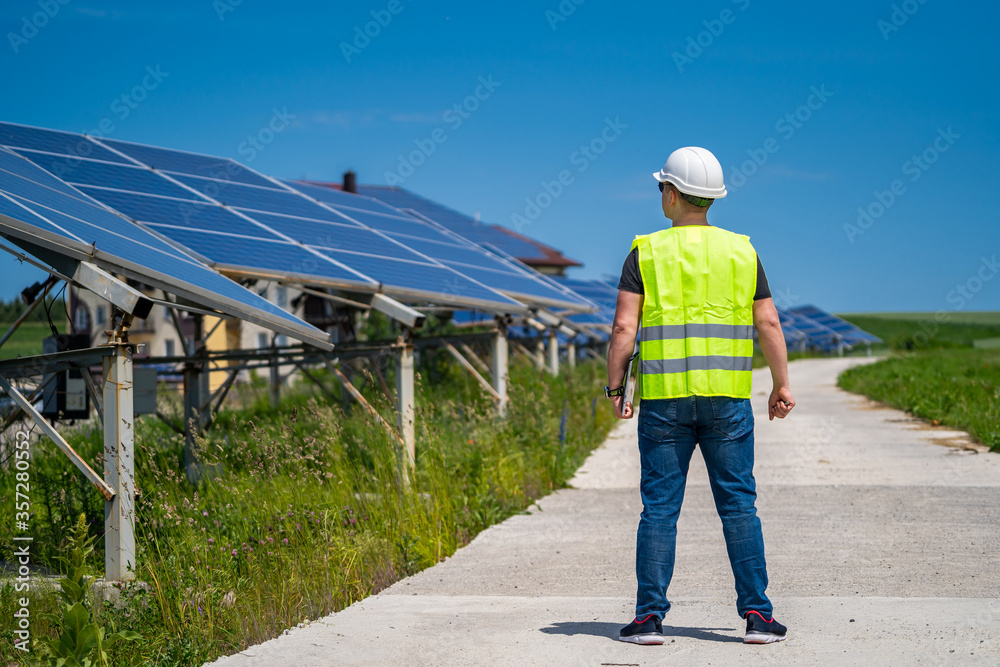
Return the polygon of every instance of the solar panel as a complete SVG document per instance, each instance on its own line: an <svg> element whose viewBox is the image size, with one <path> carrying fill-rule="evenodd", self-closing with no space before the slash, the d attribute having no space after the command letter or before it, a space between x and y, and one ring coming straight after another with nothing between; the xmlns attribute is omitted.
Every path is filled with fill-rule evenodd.
<svg viewBox="0 0 1000 667"><path fill-rule="evenodd" d="M493 226L479 223L472 218L401 188L363 185L358 188L360 194L375 198L402 210L410 209L424 215L452 231L477 244L491 245L514 257L525 258L546 259L544 255L537 246L525 240L512 236Z"/></svg>
<svg viewBox="0 0 1000 667"><path fill-rule="evenodd" d="M131 158L136 162L160 171L191 175L263 186L271 186L270 181L236 161L229 159L108 139L99 139L101 143Z"/></svg>
<svg viewBox="0 0 1000 667"><path fill-rule="evenodd" d="M807 305L789 309L789 312L806 317L835 331L843 337L844 341L851 345L862 343L882 343L881 339L863 330L851 323L816 307L812 305Z"/></svg>
<svg viewBox="0 0 1000 667"><path fill-rule="evenodd" d="M48 172L6 148L0 148L0 230L5 237L29 251L39 246L74 259L90 261L112 272L120 273L207 307L254 322L305 341L328 346L328 336L248 290L219 274L152 234L125 220L54 177Z"/></svg>
<svg viewBox="0 0 1000 667"><path fill-rule="evenodd" d="M514 261L496 255L426 218L416 218L364 196L346 193L332 188L293 182L285 182L289 185L349 218L381 232L397 241L478 281L519 300L552 307L576 310L593 308L592 304L555 284L546 277ZM390 213L372 211L376 207L381 207Z"/></svg>
<svg viewBox="0 0 1000 667"><path fill-rule="evenodd" d="M316 202L278 182L257 173L232 160L110 140L100 140L59 132L13 126L5 134L13 138L24 156L59 174L80 190L178 244L184 244L211 264L234 274L271 278L295 277L307 283L353 290L380 291L417 300L441 302L451 299L502 312L521 312L524 306ZM65 146L89 143L97 148L89 152L102 160L67 158ZM57 155L37 151L55 148L64 151ZM370 208L385 210L385 205L376 204Z"/></svg>

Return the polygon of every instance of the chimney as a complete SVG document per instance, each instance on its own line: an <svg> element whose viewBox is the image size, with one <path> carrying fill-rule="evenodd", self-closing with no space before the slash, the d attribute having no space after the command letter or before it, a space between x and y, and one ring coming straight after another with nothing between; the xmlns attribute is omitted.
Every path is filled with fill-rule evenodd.
<svg viewBox="0 0 1000 667"><path fill-rule="evenodd" d="M342 188L344 192L358 194L356 173L352 170L349 170L344 173Z"/></svg>

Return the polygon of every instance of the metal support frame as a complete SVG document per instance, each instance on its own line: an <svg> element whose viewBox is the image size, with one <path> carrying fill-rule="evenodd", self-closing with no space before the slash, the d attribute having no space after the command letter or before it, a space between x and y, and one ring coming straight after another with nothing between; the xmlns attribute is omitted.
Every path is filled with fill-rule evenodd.
<svg viewBox="0 0 1000 667"><path fill-rule="evenodd" d="M576 364L577 351L575 342L571 338L566 345L567 355L567 361L569 369L571 372L575 370Z"/></svg>
<svg viewBox="0 0 1000 667"><path fill-rule="evenodd" d="M507 388L509 369L509 356L507 332L506 327L500 324L493 335L491 360L492 364L493 387L498 398L498 413L501 418L505 418L508 404L508 395Z"/></svg>
<svg viewBox="0 0 1000 667"><path fill-rule="evenodd" d="M557 328L551 328L548 333L548 339L547 343L548 353L548 365L547 369L550 374L554 376L559 376L559 345L557 332Z"/></svg>
<svg viewBox="0 0 1000 667"><path fill-rule="evenodd" d="M18 405L43 431L98 490L107 499L113 498L115 494L115 489L104 481L73 449L51 424L41 415L30 401L14 387L6 377L0 374L0 386Z"/></svg>
<svg viewBox="0 0 1000 667"><path fill-rule="evenodd" d="M114 492L114 496L105 501L105 579L111 581L133 580L135 567L134 509L135 475L132 348L125 343L115 341L110 344L114 349L113 355L104 359L104 403L106 414L104 433L104 478Z"/></svg>
<svg viewBox="0 0 1000 667"><path fill-rule="evenodd" d="M93 400L100 419L103 425L104 420L103 401L101 394L98 390L92 374L89 368L82 368L81 372L84 378L89 392Z"/></svg>
<svg viewBox="0 0 1000 667"><path fill-rule="evenodd" d="M361 392L356 388L342 371L328 358L324 358L325 365L340 381L343 388L347 390L352 397L365 408L402 448L405 448L405 442L393 428L365 398Z"/></svg>
<svg viewBox="0 0 1000 667"><path fill-rule="evenodd" d="M448 342L444 343L445 348L477 381L498 403L502 400L500 395L492 385L485 379L482 376L469 360L463 356L455 346Z"/></svg>
<svg viewBox="0 0 1000 667"><path fill-rule="evenodd" d="M196 438L200 435L202 424L201 410L202 406L202 376L206 359L202 350L197 349L203 324L202 316L198 315L194 317L194 333L188 345L188 355L184 365L183 374L184 408L184 429L185 437L184 460L185 474L190 484L197 484L200 479L200 472L195 454ZM197 353L201 358L194 358ZM177 329L180 334L179 321Z"/></svg>
<svg viewBox="0 0 1000 667"><path fill-rule="evenodd" d="M491 375L491 371L489 365L465 342L459 344L459 348L479 370L481 370L484 374Z"/></svg>
<svg viewBox="0 0 1000 667"><path fill-rule="evenodd" d="M408 342L403 342L398 351L396 380L397 398L397 426L403 445L403 460L404 468L402 476L404 484L408 485L410 476L415 472L415 406L414 347Z"/></svg>

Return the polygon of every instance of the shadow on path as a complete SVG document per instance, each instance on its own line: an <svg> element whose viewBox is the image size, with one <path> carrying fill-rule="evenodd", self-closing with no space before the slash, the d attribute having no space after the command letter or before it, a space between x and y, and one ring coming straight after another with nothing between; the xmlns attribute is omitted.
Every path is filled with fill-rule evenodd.
<svg viewBox="0 0 1000 667"><path fill-rule="evenodd" d="M539 630L543 633L555 635L587 635L617 640L620 629L626 624L591 621L593 622L558 622ZM742 642L742 637L720 634L718 632L735 632L736 628L697 628L673 627L664 625L663 630L664 637L687 637L700 640L719 642Z"/></svg>

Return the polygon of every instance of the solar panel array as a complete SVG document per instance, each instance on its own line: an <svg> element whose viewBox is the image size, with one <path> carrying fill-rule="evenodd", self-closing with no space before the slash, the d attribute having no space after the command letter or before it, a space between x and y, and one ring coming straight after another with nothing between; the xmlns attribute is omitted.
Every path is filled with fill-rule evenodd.
<svg viewBox="0 0 1000 667"><path fill-rule="evenodd" d="M403 189L392 187L362 185L358 187L359 193L373 197L402 210L411 210L424 215L454 232L477 244L495 248L513 257L524 259L548 259L538 246L530 242L507 233L492 225L482 224L470 217L440 204Z"/></svg>
<svg viewBox="0 0 1000 667"><path fill-rule="evenodd" d="M63 256L90 261L112 272L122 273L205 306L273 328L300 339L328 343L328 336L213 270L159 237L136 226L7 147L0 148L0 231L15 244L38 254L38 247ZM66 138L24 128L20 140L12 136L15 128L0 125L0 144L19 143L67 152L77 148L77 144ZM112 161L114 154L103 154Z"/></svg>
<svg viewBox="0 0 1000 667"><path fill-rule="evenodd" d="M402 244L435 259L463 274L491 286L520 301L558 308L591 308L591 304L548 280L540 274L511 260L489 252L480 246L438 224L425 216L408 214L374 198L347 193L337 189L287 180L288 185L346 215L356 218Z"/></svg>
<svg viewBox="0 0 1000 667"><path fill-rule="evenodd" d="M405 244L379 229L412 234L423 225L401 212L369 198L339 193L345 201L320 201L296 188L258 173L228 159L61 132L0 123L0 142L87 194L170 241L194 252L208 263L224 271L245 276L272 278L367 292L381 291L404 300L471 306L501 312L523 312L525 306L494 289ZM485 265L488 256L482 251L477 263Z"/></svg>

